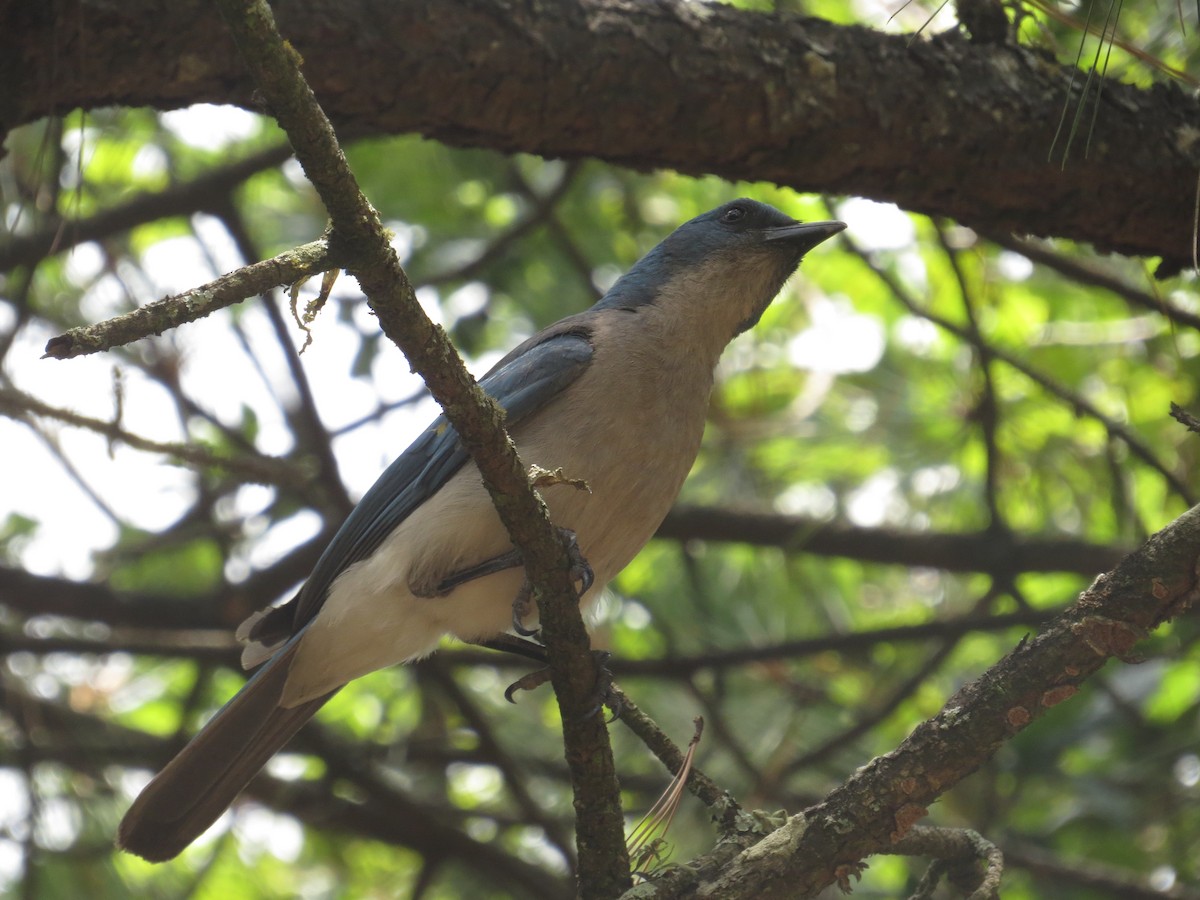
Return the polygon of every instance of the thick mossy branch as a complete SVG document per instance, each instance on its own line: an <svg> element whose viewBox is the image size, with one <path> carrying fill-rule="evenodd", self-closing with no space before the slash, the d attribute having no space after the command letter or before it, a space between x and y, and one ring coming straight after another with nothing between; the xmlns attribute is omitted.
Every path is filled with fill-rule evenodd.
<svg viewBox="0 0 1200 900"><path fill-rule="evenodd" d="M1091 242L1101 249L1163 257L1191 265L1195 176L1200 160L1200 100L1170 81L1144 89L1107 79L1096 89L1097 137L1085 153L1077 146L1066 164L1048 158L1065 104L1073 115L1080 93L1070 91L1072 68L1039 51L1002 39L989 3L977 0L973 42L955 31L919 38L851 25L683 0L533 3L505 0L430 3L426 0L290 0L278 10L284 31L304 58L304 72L344 136L417 133L446 143L572 159L592 157L643 170L661 168L890 201L914 211L947 216L987 233L1021 232ZM117 104L171 109L199 101L237 103L259 109L251 80L239 76L231 46L204 1L59 0L52 15L26 14L18 27L0 28L0 130L56 112Z"/></svg>

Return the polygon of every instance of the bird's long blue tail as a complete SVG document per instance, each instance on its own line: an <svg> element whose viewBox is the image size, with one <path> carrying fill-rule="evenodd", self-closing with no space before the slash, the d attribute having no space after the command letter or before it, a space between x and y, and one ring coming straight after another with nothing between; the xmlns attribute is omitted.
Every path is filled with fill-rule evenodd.
<svg viewBox="0 0 1200 900"><path fill-rule="evenodd" d="M118 830L117 843L121 848L155 863L173 858L208 828L263 767L336 691L290 708L281 708L279 703L298 641L294 637L204 726L178 755L148 784L125 815Z"/></svg>

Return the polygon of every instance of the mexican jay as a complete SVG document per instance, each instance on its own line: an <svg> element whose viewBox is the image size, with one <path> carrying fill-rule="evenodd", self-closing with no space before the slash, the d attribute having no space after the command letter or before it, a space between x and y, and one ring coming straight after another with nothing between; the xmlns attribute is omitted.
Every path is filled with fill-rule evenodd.
<svg viewBox="0 0 1200 900"><path fill-rule="evenodd" d="M595 579L587 602L645 546L671 507L699 449L716 362L730 340L755 324L807 251L846 227L838 221L801 224L766 204L741 198L686 222L646 255L588 311L567 317L518 345L483 378L480 385L506 409L508 427L524 461L585 481L590 491L564 483L540 489L555 525L572 530ZM292 602L253 616L238 632L248 643L242 662L262 667L145 788L119 825L118 845L153 862L173 858L213 823L262 767L332 695L353 678L430 654L444 635L486 644L513 626L513 600L523 588L524 573L478 473L445 417L440 417L384 472L343 524Z"/></svg>

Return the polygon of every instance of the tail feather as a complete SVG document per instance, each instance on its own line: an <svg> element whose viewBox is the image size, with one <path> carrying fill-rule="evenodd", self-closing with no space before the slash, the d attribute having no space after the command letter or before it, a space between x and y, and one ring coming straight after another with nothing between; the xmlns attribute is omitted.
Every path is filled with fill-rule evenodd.
<svg viewBox="0 0 1200 900"><path fill-rule="evenodd" d="M124 817L118 829L117 843L120 848L154 862L172 859L201 834L220 816L243 788L336 691L287 709L278 706L297 644L294 640L269 662L194 737L143 790Z"/></svg>

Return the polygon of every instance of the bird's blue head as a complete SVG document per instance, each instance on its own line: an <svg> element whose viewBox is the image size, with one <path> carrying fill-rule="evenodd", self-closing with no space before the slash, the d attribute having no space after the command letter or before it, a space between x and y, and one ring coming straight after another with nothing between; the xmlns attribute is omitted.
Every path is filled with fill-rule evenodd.
<svg viewBox="0 0 1200 900"><path fill-rule="evenodd" d="M808 250L846 228L844 223L833 221L800 223L769 205L746 198L731 201L682 224L615 283L595 308L633 309L659 303L685 286L701 305L707 300L717 302L741 316L734 319L735 334L753 326Z"/></svg>

